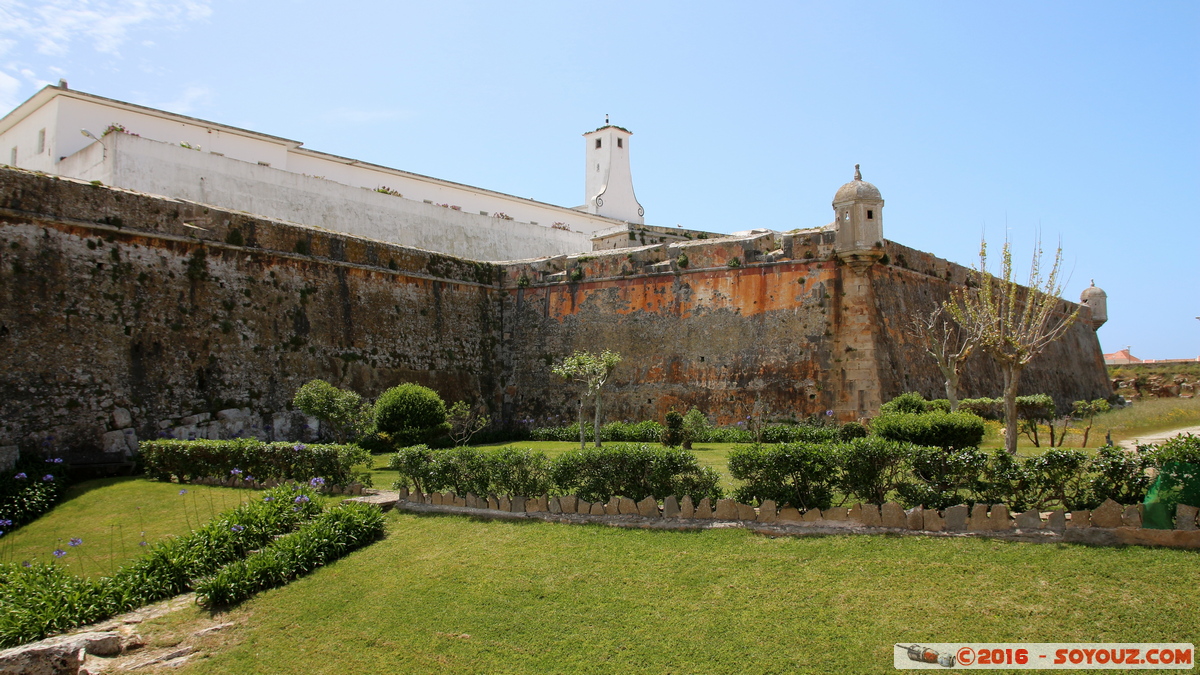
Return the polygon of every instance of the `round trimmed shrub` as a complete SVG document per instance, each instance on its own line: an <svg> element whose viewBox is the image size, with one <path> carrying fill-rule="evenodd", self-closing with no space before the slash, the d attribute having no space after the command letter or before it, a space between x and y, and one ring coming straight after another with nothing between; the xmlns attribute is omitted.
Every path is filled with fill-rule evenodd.
<svg viewBox="0 0 1200 675"><path fill-rule="evenodd" d="M933 412L931 413L894 413L881 415L873 420L871 425L873 434L893 441L908 442L921 446L934 446L946 449L960 449L978 446L984 437L984 423L982 418L966 413L955 413Z"/></svg>
<svg viewBox="0 0 1200 675"><path fill-rule="evenodd" d="M394 441L402 442L410 437L427 437L436 433L446 427L447 413L445 403L435 390L412 383L405 383L387 390L377 400L375 408L375 419L377 429L392 436Z"/></svg>

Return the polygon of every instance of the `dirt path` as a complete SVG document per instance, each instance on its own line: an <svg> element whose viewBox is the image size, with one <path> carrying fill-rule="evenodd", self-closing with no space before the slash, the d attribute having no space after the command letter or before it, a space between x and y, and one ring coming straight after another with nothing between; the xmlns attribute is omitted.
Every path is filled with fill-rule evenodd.
<svg viewBox="0 0 1200 675"><path fill-rule="evenodd" d="M1135 449L1138 444L1158 444L1169 439L1182 434L1189 433L1196 435L1200 435L1200 426L1193 426L1189 427L1181 428L1146 435L1139 438L1119 441L1116 445L1130 450Z"/></svg>

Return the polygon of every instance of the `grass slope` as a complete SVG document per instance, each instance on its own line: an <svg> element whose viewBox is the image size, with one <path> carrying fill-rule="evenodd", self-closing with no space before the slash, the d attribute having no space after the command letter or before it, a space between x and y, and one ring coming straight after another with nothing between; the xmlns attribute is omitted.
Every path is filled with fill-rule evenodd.
<svg viewBox="0 0 1200 675"><path fill-rule="evenodd" d="M48 562L54 559L51 553L58 548L68 553L56 563L70 567L72 572L94 577L109 574L124 562L141 555L145 550L138 543L143 540L151 543L167 535L181 535L209 520L216 514L236 506L254 492L205 486L164 483L141 478L124 477L92 480L72 486L62 502L39 519L0 539L0 560L7 562L36 561ZM68 546L72 538L81 538L82 544L76 547ZM186 489L188 493L180 495L180 489Z"/></svg>
<svg viewBox="0 0 1200 675"><path fill-rule="evenodd" d="M1200 642L1200 585L1178 582L1192 578L1200 558L1195 552L1008 543L976 539L879 536L768 538L733 529L683 533L535 523L488 522L453 516L399 514L389 515L389 538L281 589L267 592L217 618L190 609L196 619L232 621L241 625L226 637L226 649L185 669L189 673L487 672L492 673L707 673L892 672L892 643L937 641Z"/></svg>

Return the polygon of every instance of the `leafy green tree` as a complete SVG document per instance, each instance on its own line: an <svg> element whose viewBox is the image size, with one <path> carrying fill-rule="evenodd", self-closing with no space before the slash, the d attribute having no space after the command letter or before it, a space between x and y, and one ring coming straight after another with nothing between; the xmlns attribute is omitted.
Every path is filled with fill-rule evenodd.
<svg viewBox="0 0 1200 675"><path fill-rule="evenodd" d="M1006 451L1015 455L1018 439L1016 402L1019 379L1024 369L1052 343L1061 337L1077 318L1078 308L1069 313L1061 299L1062 285L1060 278L1062 248L1057 249L1049 272L1043 276L1041 261L1042 251L1040 242L1035 245L1029 276L1024 286L1013 280L1013 268L1010 242L1005 241L1002 249L1000 277L989 274L987 266L987 246L985 240L981 245L979 267L972 271L970 288L955 291L944 307L968 335L977 335L981 349L995 359L1003 374L1003 397L1006 429L1005 436Z"/></svg>
<svg viewBox="0 0 1200 675"><path fill-rule="evenodd" d="M595 396L595 408L594 429L595 447L601 447L601 390L615 367L621 360L620 354L607 349L598 354L585 351L576 351L571 355L566 357L557 365L551 369L554 374L564 379L581 383L585 386L585 396L579 399L579 420L581 449L586 445L583 419L583 401L588 396Z"/></svg>
<svg viewBox="0 0 1200 675"><path fill-rule="evenodd" d="M695 407L693 407L684 415L683 422L683 434L682 445L683 449L691 450L694 442L706 438L709 428L709 424L705 414Z"/></svg>
<svg viewBox="0 0 1200 675"><path fill-rule="evenodd" d="M412 383L405 383L389 389L380 396L375 405L375 419L378 430L389 435L396 446L401 447L435 439L440 435L449 431L445 404L435 390Z"/></svg>
<svg viewBox="0 0 1200 675"><path fill-rule="evenodd" d="M355 441L371 423L371 410L360 395L350 390L341 389L323 380L314 379L300 387L293 398L293 405L307 415L317 418L337 443L345 443Z"/></svg>

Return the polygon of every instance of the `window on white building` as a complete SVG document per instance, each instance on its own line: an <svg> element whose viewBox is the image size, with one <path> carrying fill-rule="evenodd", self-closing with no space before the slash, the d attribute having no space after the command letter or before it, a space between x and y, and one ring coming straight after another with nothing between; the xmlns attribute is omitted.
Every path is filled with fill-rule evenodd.
<svg viewBox="0 0 1200 675"><path fill-rule="evenodd" d="M600 149L602 144L602 140L598 138L595 141L595 147L596 149Z"/></svg>
<svg viewBox="0 0 1200 675"><path fill-rule="evenodd" d="M36 149L36 154L41 154L45 149L45 128L38 130Z"/></svg>

